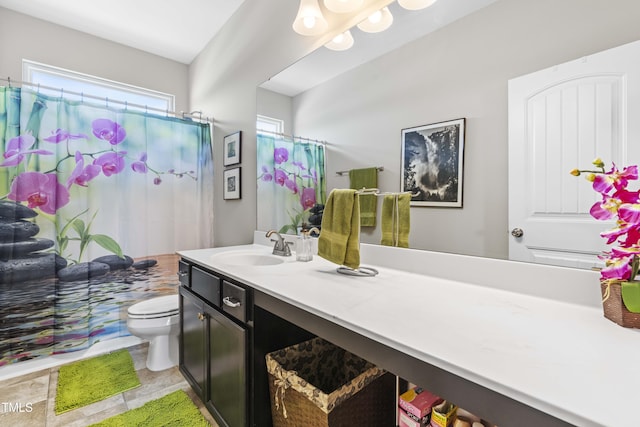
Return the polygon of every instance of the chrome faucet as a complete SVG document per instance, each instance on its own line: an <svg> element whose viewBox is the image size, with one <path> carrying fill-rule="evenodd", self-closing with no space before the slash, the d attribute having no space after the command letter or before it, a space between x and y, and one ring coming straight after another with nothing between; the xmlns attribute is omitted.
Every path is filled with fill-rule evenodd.
<svg viewBox="0 0 640 427"><path fill-rule="evenodd" d="M275 242L274 248L272 253L275 255L284 256L291 256L291 251L289 247L290 242L286 242L282 236L276 230L270 230L266 233L266 237L271 237L274 233L278 239L269 239L273 242Z"/></svg>

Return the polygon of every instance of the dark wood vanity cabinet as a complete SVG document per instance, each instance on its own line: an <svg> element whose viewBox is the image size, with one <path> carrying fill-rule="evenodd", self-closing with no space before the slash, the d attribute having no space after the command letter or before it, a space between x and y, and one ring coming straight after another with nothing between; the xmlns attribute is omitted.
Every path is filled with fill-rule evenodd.
<svg viewBox="0 0 640 427"><path fill-rule="evenodd" d="M254 304L254 291L251 287L183 259L180 263L179 269L181 280L180 293L180 352L179 369L210 412L220 427L268 427L272 426L269 388L265 359L266 354L312 338L314 335Z"/></svg>
<svg viewBox="0 0 640 427"><path fill-rule="evenodd" d="M179 369L190 384L198 396L204 401L207 385L207 364L208 357L206 349L206 340L207 330L204 315L204 303L201 298L189 291L186 287L180 286L179 292L180 298L180 316L179 357Z"/></svg>
<svg viewBox="0 0 640 427"><path fill-rule="evenodd" d="M250 348L250 327L245 322L249 313L245 289L197 266L191 266L190 280L188 284L180 286L180 317L181 323L179 369L221 427L245 427L249 425L250 411L247 410L249 391L248 383ZM220 305L224 297L230 309L225 311ZM223 289L233 289L233 295L223 295ZM246 296L239 298L239 294Z"/></svg>

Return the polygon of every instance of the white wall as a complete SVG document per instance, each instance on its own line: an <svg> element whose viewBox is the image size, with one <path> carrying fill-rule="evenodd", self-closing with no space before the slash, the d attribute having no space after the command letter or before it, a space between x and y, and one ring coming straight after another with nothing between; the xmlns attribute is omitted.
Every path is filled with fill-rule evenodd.
<svg viewBox="0 0 640 427"><path fill-rule="evenodd" d="M0 77L22 80L22 60L26 59L108 79L175 95L176 111L189 111L188 70L187 65L151 54L145 52L25 15L0 7Z"/></svg>
<svg viewBox="0 0 640 427"><path fill-rule="evenodd" d="M616 0L604 2L597 0L501 0L440 30L298 96L294 100L295 130L297 134L329 141L327 160L328 188L349 186L348 177L337 177L334 171L383 165L385 170L379 174L379 187L384 191L398 191L400 187L401 129L464 117L466 122L463 208L411 208L410 247L500 258L508 258L508 231L507 81L512 78L640 38L640 2L633 0ZM362 242L380 242L379 230L368 232L363 228Z"/></svg>

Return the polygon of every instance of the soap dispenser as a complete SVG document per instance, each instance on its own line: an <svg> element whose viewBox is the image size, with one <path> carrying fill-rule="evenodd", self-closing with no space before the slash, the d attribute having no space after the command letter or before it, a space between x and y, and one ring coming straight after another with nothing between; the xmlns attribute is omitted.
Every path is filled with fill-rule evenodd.
<svg viewBox="0 0 640 427"><path fill-rule="evenodd" d="M319 229L315 227L309 229L303 228L297 238L295 252L296 250L296 260L305 262L313 260L313 252L312 248L313 240L311 236L312 231L319 235Z"/></svg>

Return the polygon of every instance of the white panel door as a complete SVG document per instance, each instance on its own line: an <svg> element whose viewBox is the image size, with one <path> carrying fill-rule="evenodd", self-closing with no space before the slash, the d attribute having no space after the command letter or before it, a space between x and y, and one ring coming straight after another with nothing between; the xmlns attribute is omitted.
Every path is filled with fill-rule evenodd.
<svg viewBox="0 0 640 427"><path fill-rule="evenodd" d="M568 173L574 168L589 169L595 157L601 157L609 168L612 161L621 167L640 162L640 60L640 41L629 44L514 79L509 81L509 231L509 258L515 260L589 269L602 264L597 255L607 248L599 234L613 224L590 218L589 209L599 197L583 177L576 178Z"/></svg>

